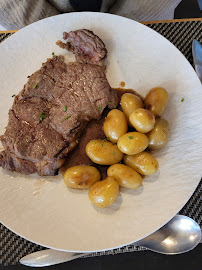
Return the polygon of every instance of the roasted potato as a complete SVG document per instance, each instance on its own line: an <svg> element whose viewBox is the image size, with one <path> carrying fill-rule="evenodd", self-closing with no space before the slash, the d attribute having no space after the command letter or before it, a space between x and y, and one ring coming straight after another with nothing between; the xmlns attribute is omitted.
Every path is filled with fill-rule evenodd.
<svg viewBox="0 0 202 270"><path fill-rule="evenodd" d="M124 163L130 167L134 169L139 173L143 175L151 175L155 173L158 170L159 166L157 159L154 156L147 152L142 152L135 155L125 155L124 158Z"/></svg>
<svg viewBox="0 0 202 270"><path fill-rule="evenodd" d="M90 200L95 206L99 208L103 208L108 206L112 204L116 199L118 195L119 189L119 185L116 180L112 177L107 177L106 179L98 182L94 184L90 187L88 195Z"/></svg>
<svg viewBox="0 0 202 270"><path fill-rule="evenodd" d="M95 163L102 165L111 165L120 162L123 158L123 153L118 149L117 145L110 142L104 140L100 140L96 139L97 140L92 140L87 144L86 149L86 153L89 158Z"/></svg>
<svg viewBox="0 0 202 270"><path fill-rule="evenodd" d="M126 133L128 129L127 121L125 116L123 112L119 110L115 109L112 109L108 114L104 122L104 126L103 127L106 137L108 137L111 142L115 143L118 141L119 137Z"/></svg>
<svg viewBox="0 0 202 270"><path fill-rule="evenodd" d="M120 186L132 189L136 189L140 187L142 184L142 177L133 169L128 166L121 164L115 164L111 166L110 166L107 171L107 175L110 177L114 177L119 184Z"/></svg>
<svg viewBox="0 0 202 270"><path fill-rule="evenodd" d="M92 166L87 166L81 165L83 166L75 166L68 169L66 171L64 175L64 181L67 186L71 188L78 189L86 189L90 187L93 184L98 181L100 181L101 177L100 173L97 168L96 168Z"/></svg>
<svg viewBox="0 0 202 270"><path fill-rule="evenodd" d="M153 129L155 124L155 118L153 114L149 111L145 109L141 108L139 108L132 112L129 116L129 120L132 126L139 132L143 133L147 133Z"/></svg>
<svg viewBox="0 0 202 270"><path fill-rule="evenodd" d="M160 119L157 119L153 130L148 133L147 136L149 140L149 149L153 150L162 148L167 144L168 140L169 130L169 126L168 122L164 119L162 118L158 118Z"/></svg>
<svg viewBox="0 0 202 270"><path fill-rule="evenodd" d="M137 132L130 132L125 134L120 137L117 144L118 148L121 152L129 155L133 155L143 151L148 147L148 137L144 134Z"/></svg>
<svg viewBox="0 0 202 270"><path fill-rule="evenodd" d="M135 110L139 108L144 108L144 105L142 101L139 97L134 94L128 93L126 93L122 95L121 100L121 107L125 115L128 122L129 122L129 115Z"/></svg>
<svg viewBox="0 0 202 270"><path fill-rule="evenodd" d="M152 88L147 94L145 98L145 103L146 109L152 112L155 117L163 116L162 115L167 105L169 100L168 93L164 88L160 87L154 87L156 88Z"/></svg>

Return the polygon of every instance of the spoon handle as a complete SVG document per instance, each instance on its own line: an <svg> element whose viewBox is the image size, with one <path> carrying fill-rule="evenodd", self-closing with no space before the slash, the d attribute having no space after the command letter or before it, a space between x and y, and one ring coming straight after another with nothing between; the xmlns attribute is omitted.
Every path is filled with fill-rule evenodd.
<svg viewBox="0 0 202 270"><path fill-rule="evenodd" d="M36 267L41 267L53 265L69 261L82 257L90 253L76 253L66 252L50 249L46 249L36 252L35 252L26 256L21 259L20 258L20 263L27 266Z"/></svg>

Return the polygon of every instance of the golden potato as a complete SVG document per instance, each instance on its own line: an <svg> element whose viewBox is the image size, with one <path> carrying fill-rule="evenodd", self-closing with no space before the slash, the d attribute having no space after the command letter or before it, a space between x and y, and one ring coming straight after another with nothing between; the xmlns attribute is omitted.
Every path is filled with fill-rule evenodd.
<svg viewBox="0 0 202 270"><path fill-rule="evenodd" d="M149 149L153 150L162 148L167 144L168 140L169 130L169 126L168 122L164 119L162 118L160 118L156 120L156 125L155 123L154 129L147 134L149 141Z"/></svg>
<svg viewBox="0 0 202 270"><path fill-rule="evenodd" d="M128 166L121 164L115 164L111 166L110 166L107 171L107 175L110 177L114 177L119 184L120 186L132 189L136 189L140 187L142 184L142 177L133 169Z"/></svg>
<svg viewBox="0 0 202 270"><path fill-rule="evenodd" d="M159 166L157 159L154 156L147 152L142 152L135 155L125 155L124 158L124 163L130 167L134 169L139 173L143 175L151 175L155 173L158 170Z"/></svg>
<svg viewBox="0 0 202 270"><path fill-rule="evenodd" d="M89 158L95 163L102 165L111 165L120 162L123 158L123 153L118 149L117 145L110 142L104 140L100 140L96 139L97 140L92 140L87 144L86 149L86 153Z"/></svg>
<svg viewBox="0 0 202 270"><path fill-rule="evenodd" d="M112 177L107 177L106 179L98 182L94 184L90 187L88 195L90 200L95 206L99 208L103 208L108 206L112 204L116 199L118 195L119 189L119 185L116 180Z"/></svg>
<svg viewBox="0 0 202 270"><path fill-rule="evenodd" d="M100 173L97 168L96 168L92 166L86 166L82 165L84 166L75 166L68 169L66 171L64 175L64 181L67 186L71 188L78 189L86 189L90 187L93 184L98 181L100 181L101 177Z"/></svg>
<svg viewBox="0 0 202 270"><path fill-rule="evenodd" d="M108 114L104 122L104 126L103 127L106 137L109 137L109 140L114 143L115 143L118 141L119 137L126 133L128 129L127 121L125 116L123 112L119 110L115 109L112 109Z"/></svg>
<svg viewBox="0 0 202 270"><path fill-rule="evenodd" d="M138 132L130 132L121 136L118 141L117 145L119 149L121 152L129 155L133 155L143 151L148 147L148 139L146 135Z"/></svg>
<svg viewBox="0 0 202 270"><path fill-rule="evenodd" d="M128 93L126 93L122 95L121 100L121 106L124 113L128 122L129 122L129 115L135 110L139 108L144 108L144 105L142 101L139 97L134 94Z"/></svg>
<svg viewBox="0 0 202 270"><path fill-rule="evenodd" d="M162 116L163 113L168 103L168 98L169 100L168 93L164 88L160 87L154 87L156 88L152 88L147 94L145 98L145 101L146 109L150 111L154 114L155 117Z"/></svg>
<svg viewBox="0 0 202 270"><path fill-rule="evenodd" d="M153 129L155 124L155 118L153 114L149 111L145 109L141 108L139 108L132 112L129 116L129 120L132 126L139 132L143 133L147 133Z"/></svg>

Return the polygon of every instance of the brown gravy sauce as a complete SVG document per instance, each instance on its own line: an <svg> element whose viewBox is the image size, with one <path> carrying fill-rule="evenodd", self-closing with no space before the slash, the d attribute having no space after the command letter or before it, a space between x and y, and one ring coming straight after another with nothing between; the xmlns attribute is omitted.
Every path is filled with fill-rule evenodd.
<svg viewBox="0 0 202 270"><path fill-rule="evenodd" d="M121 81L120 83L120 87L125 87L125 82Z"/></svg>
<svg viewBox="0 0 202 270"><path fill-rule="evenodd" d="M83 165L88 165L96 167L100 172L104 180L107 176L107 170L109 166L105 166L96 164L92 162L86 154L86 153L85 149L88 142L94 139L106 139L106 137L103 130L103 125L105 118L110 110L106 108L103 113L101 119L97 120L92 120L88 125L84 133L80 139L78 144L73 151L68 154L67 159L67 160L63 166L60 170L63 174L66 170L67 169L74 166ZM133 89L129 89L117 88L112 90L118 91L117 92L119 97L121 100L121 96L125 93L131 93L136 95L143 99L143 97L135 91ZM118 108L120 109L121 107L119 104Z"/></svg>
<svg viewBox="0 0 202 270"><path fill-rule="evenodd" d="M137 96L144 101L144 98L137 92L133 89L128 88L130 89L120 88L113 88L113 90L115 90L117 92L119 97L121 98L122 95L126 93L131 93Z"/></svg>

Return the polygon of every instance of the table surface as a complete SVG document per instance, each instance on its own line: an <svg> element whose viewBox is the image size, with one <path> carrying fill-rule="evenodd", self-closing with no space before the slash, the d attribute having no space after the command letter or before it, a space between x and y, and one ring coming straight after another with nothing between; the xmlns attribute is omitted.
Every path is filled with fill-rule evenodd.
<svg viewBox="0 0 202 270"><path fill-rule="evenodd" d="M179 269L183 267L183 270L202 270L202 244L199 244L195 249L189 252L180 255L172 256L158 254L150 251L146 251L126 253L96 257L91 257L83 259L79 259L66 263L55 266L48 267L49 270L56 269L61 270L65 269L84 270L84 269L91 270L101 270L114 269L118 270L133 269L137 270L142 269L150 270L156 269L171 270ZM170 22L193 21L202 21L202 18L194 18L192 19L180 19L160 21L153 21L141 22L144 24L161 23ZM19 265L8 266L4 266L0 265L0 270L18 270L31 269L30 267L26 267L19 264ZM12 33L18 31L13 29L12 31L0 31L0 33Z"/></svg>
<svg viewBox="0 0 202 270"><path fill-rule="evenodd" d="M186 19L181 19L165 20L149 21L145 21L139 22L146 25L148 24L163 23L178 22L182 22L197 21L202 21L202 18L190 18ZM5 31L0 31L0 35L2 33L14 33L18 31L19 30L7 30Z"/></svg>

